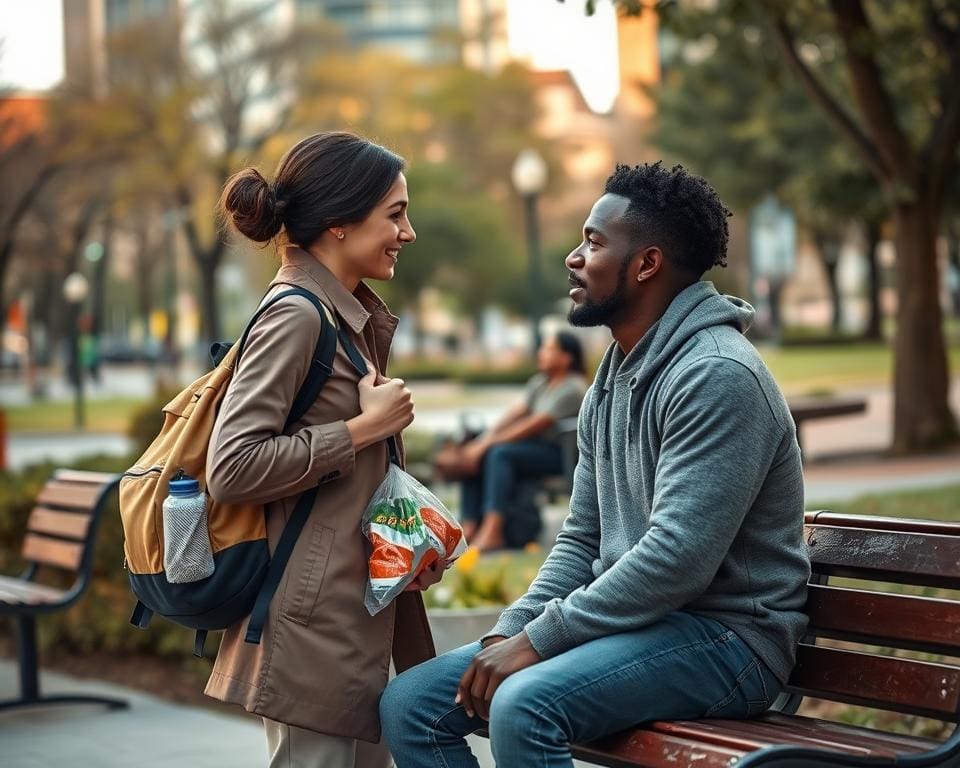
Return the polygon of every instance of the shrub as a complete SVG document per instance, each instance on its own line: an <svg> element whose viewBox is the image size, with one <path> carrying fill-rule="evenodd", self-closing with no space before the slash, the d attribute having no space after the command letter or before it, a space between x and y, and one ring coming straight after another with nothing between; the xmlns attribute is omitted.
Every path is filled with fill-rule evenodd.
<svg viewBox="0 0 960 768"><path fill-rule="evenodd" d="M137 630L128 623L135 600L128 586L127 572L123 569L123 535L115 492L103 511L97 536L91 582L85 595L67 611L47 615L39 622L41 646L87 651L94 650L147 650L162 655L189 656L192 648L192 632L157 619L147 633ZM20 472L0 472L0 571L6 574L16 574L25 566L19 555L28 517L40 490L58 466L47 462L29 467ZM91 456L71 463L71 468L103 472L121 472L131 465L135 457ZM62 575L52 572L42 576L46 583L65 586ZM13 630L13 622L4 622L0 625L7 634ZM216 647L216 643L210 641L208 647Z"/></svg>
<svg viewBox="0 0 960 768"><path fill-rule="evenodd" d="M127 430L127 436L134 442L131 449L134 454L134 460L142 454L158 434L163 424L163 417L162 408L176 396L180 390L164 388L157 391L152 399L148 402L136 409L131 417Z"/></svg>

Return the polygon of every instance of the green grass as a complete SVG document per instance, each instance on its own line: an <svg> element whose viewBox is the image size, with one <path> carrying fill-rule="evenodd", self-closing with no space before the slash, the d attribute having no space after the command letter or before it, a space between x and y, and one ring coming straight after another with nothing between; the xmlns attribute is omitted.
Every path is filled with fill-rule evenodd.
<svg viewBox="0 0 960 768"><path fill-rule="evenodd" d="M853 387L888 385L892 382L893 358L891 346L883 344L856 343L847 345L779 348L770 346L759 347L761 354L780 385L788 395L797 395L829 392L838 393ZM949 349L950 369L954 374L960 373L960 345L955 344Z"/></svg>
<svg viewBox="0 0 960 768"><path fill-rule="evenodd" d="M895 492L884 494L873 494L862 496L848 502L822 505L824 509L842 513L952 521L960 521L960 483L938 488Z"/></svg>
<svg viewBox="0 0 960 768"><path fill-rule="evenodd" d="M72 401L38 402L29 405L6 408L7 425L8 431L21 433L40 432L50 433L74 431L74 406ZM103 432L126 433L132 414L148 400L127 398L89 400L85 401L86 431L93 432Z"/></svg>

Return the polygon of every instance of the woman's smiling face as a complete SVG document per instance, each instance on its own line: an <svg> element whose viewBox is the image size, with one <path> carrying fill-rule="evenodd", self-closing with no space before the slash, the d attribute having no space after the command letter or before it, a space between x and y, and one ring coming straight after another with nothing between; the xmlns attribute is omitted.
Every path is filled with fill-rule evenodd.
<svg viewBox="0 0 960 768"><path fill-rule="evenodd" d="M358 281L364 279L389 280L393 277L400 250L403 246L416 240L416 235L408 216L408 201L407 183L404 174L400 173L388 192L363 221L341 226L345 236L339 243L344 264Z"/></svg>

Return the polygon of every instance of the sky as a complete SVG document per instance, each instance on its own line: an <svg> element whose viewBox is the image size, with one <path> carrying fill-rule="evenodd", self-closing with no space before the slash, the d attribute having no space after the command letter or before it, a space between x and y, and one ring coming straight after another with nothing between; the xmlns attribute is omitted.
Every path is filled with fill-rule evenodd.
<svg viewBox="0 0 960 768"><path fill-rule="evenodd" d="M56 84L62 77L63 63L62 0L0 0L0 84L11 85L28 91L43 90Z"/></svg>
<svg viewBox="0 0 960 768"><path fill-rule="evenodd" d="M569 70L590 108L598 112L610 111L619 90L619 67L615 9L611 2L598 2L596 12L592 17L585 16L583 0L568 0L562 4L555 0L509 0L508 13L508 36L510 48L514 55L525 58L535 70Z"/></svg>
<svg viewBox="0 0 960 768"><path fill-rule="evenodd" d="M612 3L599 3L594 17L585 17L581 0L560 3L555 0L508 0L508 35L511 51L538 70L569 69L589 106L597 112L606 112L611 108L619 87L615 17ZM49 88L61 79L63 67L62 0L0 0L0 83L31 91Z"/></svg>

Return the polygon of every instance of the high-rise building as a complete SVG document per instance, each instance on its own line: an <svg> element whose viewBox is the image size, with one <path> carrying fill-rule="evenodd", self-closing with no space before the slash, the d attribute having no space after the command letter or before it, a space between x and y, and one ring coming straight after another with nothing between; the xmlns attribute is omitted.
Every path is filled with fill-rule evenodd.
<svg viewBox="0 0 960 768"><path fill-rule="evenodd" d="M134 25L157 19L177 21L179 14L179 0L63 0L64 49L64 75L68 82L88 85L96 97L106 93L109 68L107 40L110 35Z"/></svg>
<svg viewBox="0 0 960 768"><path fill-rule="evenodd" d="M494 66L494 57L505 57L505 35L500 31L500 42L496 42L499 27L496 19L506 0L292 0L298 19L327 20L341 27L351 42L361 46L371 45L391 50L421 63L451 63L470 58L472 65L488 68Z"/></svg>

